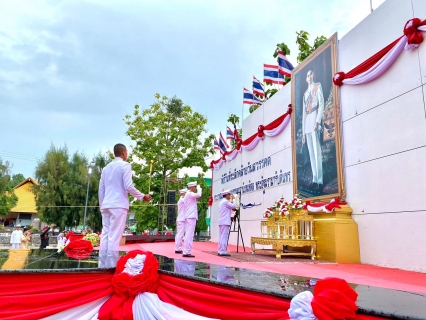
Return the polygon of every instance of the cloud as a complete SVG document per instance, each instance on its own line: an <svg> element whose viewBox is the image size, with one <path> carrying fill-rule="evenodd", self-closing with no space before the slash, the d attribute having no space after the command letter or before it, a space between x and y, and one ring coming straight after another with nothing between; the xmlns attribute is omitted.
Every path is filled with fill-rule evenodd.
<svg viewBox="0 0 426 320"><path fill-rule="evenodd" d="M33 155L41 157L52 143L59 145L67 144L71 151L84 149L88 156L111 147L118 141L131 143L125 134L124 115L132 113L135 103L147 108L152 103L156 92L170 96L176 95L208 118L208 132L224 131L229 113L241 115L243 87L250 88L253 75L262 80L263 63L274 63L273 52L277 43L286 42L291 50L290 60L295 64L298 51L295 32L303 29L311 33L310 42L318 35L330 36L337 30L340 36L369 14L369 4L347 0L339 1L314 2L309 0L289 1L278 0L261 3L251 0L172 1L168 0L124 1L31 1L5 0L0 3L0 69L0 108L6 120L1 128L0 135L9 137L3 145L4 151ZM32 174L34 163L16 164L13 171Z"/></svg>

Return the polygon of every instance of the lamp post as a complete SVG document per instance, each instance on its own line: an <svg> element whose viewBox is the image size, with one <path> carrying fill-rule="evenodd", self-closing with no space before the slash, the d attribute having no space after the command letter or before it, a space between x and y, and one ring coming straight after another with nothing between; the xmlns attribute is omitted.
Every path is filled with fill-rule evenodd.
<svg viewBox="0 0 426 320"><path fill-rule="evenodd" d="M89 164L88 169L88 181L87 185L86 200L84 215L83 230L87 229L86 228L86 218L87 212L88 200L89 190L90 182L90 178L92 171L92 167L96 164L93 162Z"/></svg>

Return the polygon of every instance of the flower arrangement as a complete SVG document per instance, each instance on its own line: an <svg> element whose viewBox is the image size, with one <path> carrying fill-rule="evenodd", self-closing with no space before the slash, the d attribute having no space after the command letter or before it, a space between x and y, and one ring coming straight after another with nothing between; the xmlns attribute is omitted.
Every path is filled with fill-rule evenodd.
<svg viewBox="0 0 426 320"><path fill-rule="evenodd" d="M295 194L290 204L291 208L291 209L298 210L304 209L303 208L302 197L301 199L299 195L300 194Z"/></svg>
<svg viewBox="0 0 426 320"><path fill-rule="evenodd" d="M95 233L90 233L83 237L83 240L87 240L91 242L93 247L95 247L99 246L100 241L100 237Z"/></svg>
<svg viewBox="0 0 426 320"><path fill-rule="evenodd" d="M273 216L273 208L271 207L269 208L268 208L264 211L263 216L265 218L269 218Z"/></svg>
<svg viewBox="0 0 426 320"><path fill-rule="evenodd" d="M278 211L278 215L282 216L286 216L289 215L291 210L299 210L303 209L303 204L302 199L297 193L290 202L285 201L284 197L283 196L278 199L271 207L267 208L263 214L264 219L265 218L269 218L273 216L274 212L274 211Z"/></svg>

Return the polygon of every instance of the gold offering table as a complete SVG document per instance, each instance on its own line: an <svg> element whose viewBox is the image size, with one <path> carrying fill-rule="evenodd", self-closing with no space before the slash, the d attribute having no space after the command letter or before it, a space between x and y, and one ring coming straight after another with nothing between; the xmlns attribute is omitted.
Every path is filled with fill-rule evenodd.
<svg viewBox="0 0 426 320"><path fill-rule="evenodd" d="M313 216L307 214L307 210L295 210L287 216L279 216L277 211L276 213L266 221L261 221L261 237L252 237L251 242L252 254L255 254L256 249L255 244L266 245L272 245L277 258L281 258L282 255L303 256L310 256L313 261L316 257L316 242L314 239L314 220ZM296 251L287 252L283 249L288 246L289 247L311 247L310 252Z"/></svg>
<svg viewBox="0 0 426 320"><path fill-rule="evenodd" d="M279 258L284 255L310 256L313 260L316 259L337 263L360 263L360 255L358 229L356 222L351 218L352 210L348 205L341 205L341 207L336 209L330 213L321 212L317 213L309 212L305 210L292 211L288 217L279 217L277 212L266 221L261 221L261 237L251 237L252 254L256 252L255 245L272 245L274 254ZM285 248L291 249L291 252L285 252ZM310 252L306 251L310 248Z"/></svg>

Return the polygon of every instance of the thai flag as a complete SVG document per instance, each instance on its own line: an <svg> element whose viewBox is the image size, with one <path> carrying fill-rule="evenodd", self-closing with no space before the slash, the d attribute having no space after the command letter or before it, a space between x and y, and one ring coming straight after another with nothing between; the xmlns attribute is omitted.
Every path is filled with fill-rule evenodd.
<svg viewBox="0 0 426 320"><path fill-rule="evenodd" d="M238 140L239 139L239 135L235 124L234 125L234 134L235 140Z"/></svg>
<svg viewBox="0 0 426 320"><path fill-rule="evenodd" d="M253 76L253 93L258 95L262 97L266 96L265 95L265 92L263 86L261 82Z"/></svg>
<svg viewBox="0 0 426 320"><path fill-rule="evenodd" d="M278 72L283 75L290 77L291 77L292 70L295 68L293 66L281 50L278 50L278 54L277 58L278 62Z"/></svg>
<svg viewBox="0 0 426 320"><path fill-rule="evenodd" d="M278 66L271 65L267 64L264 64L264 81L265 83L284 84L284 75L279 73L278 70Z"/></svg>
<svg viewBox="0 0 426 320"><path fill-rule="evenodd" d="M248 89L244 88L243 95L243 104L247 104L251 105L256 104L262 105L262 101L255 97L253 93L251 93Z"/></svg>
<svg viewBox="0 0 426 320"><path fill-rule="evenodd" d="M227 125L227 129L226 136L227 134L227 139L231 140L235 140L234 133L232 129L228 126Z"/></svg>
<svg viewBox="0 0 426 320"><path fill-rule="evenodd" d="M229 146L223 136L221 132L220 131L219 142L219 148L220 148L222 152L226 152L229 147Z"/></svg>
<svg viewBox="0 0 426 320"><path fill-rule="evenodd" d="M215 137L213 142L214 150L221 150L219 146L219 143L216 137Z"/></svg>

